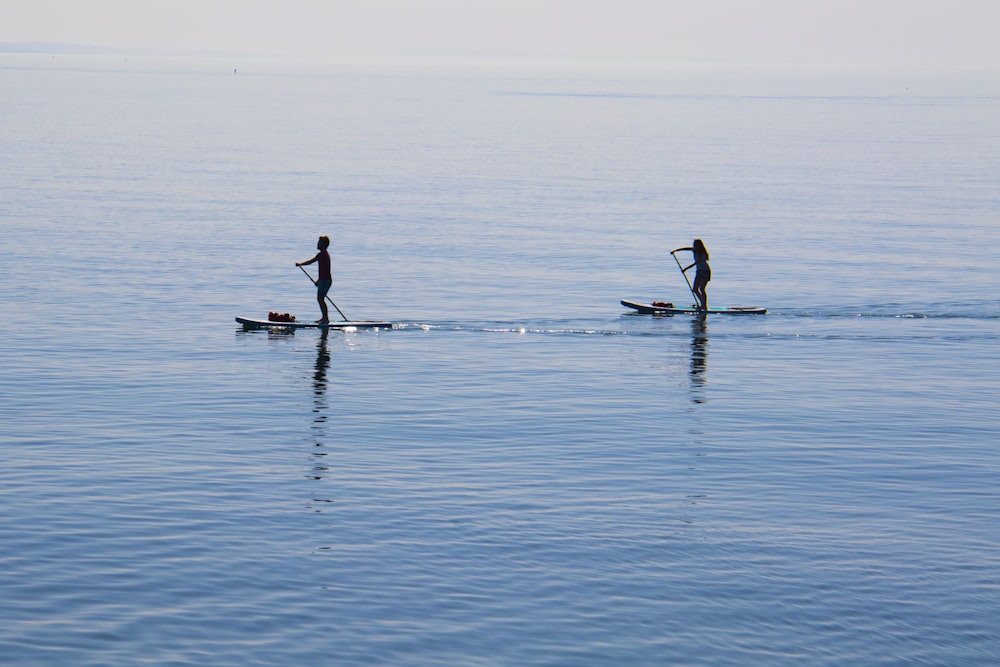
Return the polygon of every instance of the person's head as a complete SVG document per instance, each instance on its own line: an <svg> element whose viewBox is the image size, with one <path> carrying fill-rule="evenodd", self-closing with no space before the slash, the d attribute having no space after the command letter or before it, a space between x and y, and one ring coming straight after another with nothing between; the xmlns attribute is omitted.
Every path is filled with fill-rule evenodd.
<svg viewBox="0 0 1000 667"><path fill-rule="evenodd" d="M324 250L328 248L330 244L330 240L328 236L324 235L319 237L317 244L317 249Z"/></svg>
<svg viewBox="0 0 1000 667"><path fill-rule="evenodd" d="M699 254L703 254L707 259L708 255L708 252L703 242L700 238L696 238L693 243L693 248L695 252Z"/></svg>

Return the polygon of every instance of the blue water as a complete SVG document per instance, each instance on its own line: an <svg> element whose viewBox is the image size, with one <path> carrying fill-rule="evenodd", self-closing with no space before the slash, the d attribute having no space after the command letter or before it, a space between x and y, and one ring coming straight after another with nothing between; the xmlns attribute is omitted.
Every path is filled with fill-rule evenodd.
<svg viewBox="0 0 1000 667"><path fill-rule="evenodd" d="M993 74L685 71L660 72L347 68L291 63L209 61L0 55L1 231L0 287L0 656L10 665L988 665L1000 663L1000 410L1000 233L1000 86ZM285 310L305 319L319 315L309 283L293 263L312 257L319 233L333 238L334 301L350 318L396 321L390 331L243 331L232 318ZM691 301L668 252L703 237L712 255L711 305L766 305L767 316L691 318L630 315L618 299Z"/></svg>

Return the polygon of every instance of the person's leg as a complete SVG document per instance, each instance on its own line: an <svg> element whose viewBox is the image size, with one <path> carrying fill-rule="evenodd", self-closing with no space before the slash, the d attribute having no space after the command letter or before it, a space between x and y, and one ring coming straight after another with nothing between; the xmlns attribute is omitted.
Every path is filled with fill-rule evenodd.
<svg viewBox="0 0 1000 667"><path fill-rule="evenodd" d="M318 296L318 302L321 312L322 316L320 322L329 322L328 308L324 296Z"/></svg>
<svg viewBox="0 0 1000 667"><path fill-rule="evenodd" d="M708 281L696 277L694 285L694 291L697 297L700 302L700 306L702 309L707 311L708 307L708 301L706 287Z"/></svg>
<svg viewBox="0 0 1000 667"><path fill-rule="evenodd" d="M329 290L332 285L332 281L328 280L322 280L317 283L317 299L322 315L322 319L318 322L328 322L329 320L328 309L326 300L326 296Z"/></svg>

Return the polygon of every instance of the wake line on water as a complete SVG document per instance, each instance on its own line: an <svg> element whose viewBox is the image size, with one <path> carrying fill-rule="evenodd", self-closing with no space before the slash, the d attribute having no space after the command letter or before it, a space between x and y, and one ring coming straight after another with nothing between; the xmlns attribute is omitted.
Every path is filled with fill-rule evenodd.
<svg viewBox="0 0 1000 667"><path fill-rule="evenodd" d="M1000 303L993 300L980 300L961 303L949 302L934 302L914 303L890 302L849 305L829 304L807 307L777 308L769 311L769 317L778 316L827 318L871 318L894 319L924 319L947 320L951 319L994 320L1000 319Z"/></svg>
<svg viewBox="0 0 1000 667"><path fill-rule="evenodd" d="M882 319L923 319L946 320L952 319L957 320L995 320L1000 319L1000 314L994 314L945 312L939 313L911 312L901 313L862 311L829 312L815 311L769 311L769 316L779 316L805 318L853 319L859 318Z"/></svg>
<svg viewBox="0 0 1000 667"><path fill-rule="evenodd" d="M776 341L799 340L858 341L862 340L891 342L914 341L933 341L1000 340L1000 332L993 334L944 334L938 333L889 335L882 333L869 333L847 332L843 333L817 332L760 331L744 332L729 330L725 332L692 332L690 328L678 328L647 330L574 329L534 327L485 327L454 325L411 324L396 324L395 330L427 331L535 336L590 336L673 339L690 339L692 335L718 341L727 340L772 340Z"/></svg>
<svg viewBox="0 0 1000 667"><path fill-rule="evenodd" d="M517 334L521 335L534 334L557 335L600 335L609 336L632 335L628 331L609 329L585 328L568 328L510 324L482 325L412 323L395 323L394 330L448 331L455 332L492 333Z"/></svg>
<svg viewBox="0 0 1000 667"><path fill-rule="evenodd" d="M872 308L855 310L809 309L774 310L765 315L715 316L701 318L690 315L649 315L622 313L614 327L609 320L598 326L580 326L579 320L571 324L548 321L520 322L418 322L396 323L395 330L466 332L470 333L563 336L650 337L690 337L693 333L718 339L725 338L853 339L884 340L949 339L955 340L1000 338L1000 333L977 331L973 333L957 332L953 334L908 330L899 334L883 331L860 332L855 330L814 332L808 331L787 331L788 326L826 321L835 326L838 321L846 323L852 320L885 321L969 321L994 322L1000 320L1000 314L991 313L894 311ZM706 329L693 332L703 322Z"/></svg>

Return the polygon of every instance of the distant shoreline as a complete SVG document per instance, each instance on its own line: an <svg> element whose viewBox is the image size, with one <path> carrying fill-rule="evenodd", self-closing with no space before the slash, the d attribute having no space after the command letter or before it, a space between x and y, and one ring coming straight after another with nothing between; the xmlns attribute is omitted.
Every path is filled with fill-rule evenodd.
<svg viewBox="0 0 1000 667"><path fill-rule="evenodd" d="M43 42L20 43L16 42L0 42L0 54L68 55L123 56L162 56L185 57L210 57L229 58L246 54L238 54L210 51L183 51L160 49L132 49L82 44Z"/></svg>
<svg viewBox="0 0 1000 667"><path fill-rule="evenodd" d="M655 71L713 73L750 72L778 72L835 74L850 76L877 74L881 75L908 76L931 73L944 74L979 74L1000 72L998 68L987 65L977 67L969 66L912 67L898 66L872 66L861 64L782 64L763 62L719 62L703 61L653 62L575 59L571 57L541 56L534 58L499 54L456 52L424 49L410 50L383 57L312 55L281 53L262 53L116 47L58 42L0 42L0 55L73 56L156 58L177 58L230 59L307 62L354 66L496 68L579 70L594 71Z"/></svg>

